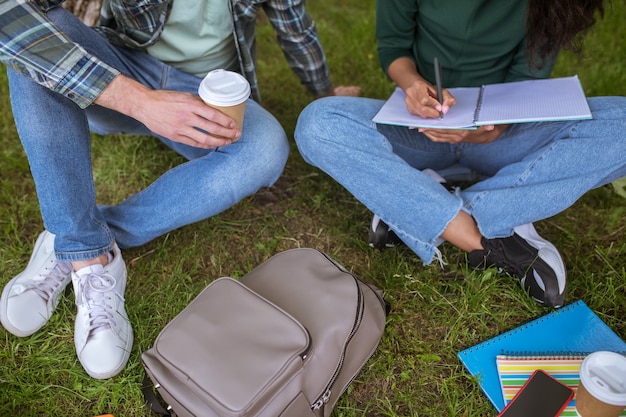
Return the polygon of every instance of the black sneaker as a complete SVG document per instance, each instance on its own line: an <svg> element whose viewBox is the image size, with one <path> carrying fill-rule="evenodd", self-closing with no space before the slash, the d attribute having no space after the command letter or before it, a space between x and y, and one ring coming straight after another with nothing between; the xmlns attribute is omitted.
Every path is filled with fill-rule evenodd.
<svg viewBox="0 0 626 417"><path fill-rule="evenodd" d="M496 267L520 279L522 287L539 303L556 308L562 306L564 302L566 282L566 274L563 261L556 247L539 235L533 225L529 223L515 228L512 236L504 238L488 239L482 238L481 242L485 250L476 250L468 254L468 264L475 269L483 269L491 267Z"/></svg>
<svg viewBox="0 0 626 417"><path fill-rule="evenodd" d="M387 224L382 221L377 215L374 214L368 236L368 242L371 247L379 249L394 247L403 244L402 240L391 230L389 228Z"/></svg>
<svg viewBox="0 0 626 417"><path fill-rule="evenodd" d="M369 246L379 249L396 247L404 244L401 239L397 236L379 216L375 215L374 214L368 234L368 240ZM445 181L447 180L437 173L437 172L430 169L424 169L422 172L434 179L445 187L449 192L454 193L455 191L455 187Z"/></svg>

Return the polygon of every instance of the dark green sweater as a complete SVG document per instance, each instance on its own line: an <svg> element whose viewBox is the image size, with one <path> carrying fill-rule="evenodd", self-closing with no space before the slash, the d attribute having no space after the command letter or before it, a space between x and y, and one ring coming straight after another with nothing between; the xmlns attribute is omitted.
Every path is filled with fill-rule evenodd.
<svg viewBox="0 0 626 417"><path fill-rule="evenodd" d="M377 0L376 30L379 58L383 69L386 73L390 64L399 57L408 57L415 61L420 74L434 84L433 60L435 56L440 60L444 87L473 87L486 84L548 77L554 64L551 60L541 69L529 69L524 50L526 1L520 0Z"/></svg>

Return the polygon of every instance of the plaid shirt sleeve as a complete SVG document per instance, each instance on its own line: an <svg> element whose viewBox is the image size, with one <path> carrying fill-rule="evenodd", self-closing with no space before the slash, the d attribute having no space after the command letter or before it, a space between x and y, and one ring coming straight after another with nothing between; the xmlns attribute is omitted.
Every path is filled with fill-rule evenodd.
<svg viewBox="0 0 626 417"><path fill-rule="evenodd" d="M314 21L306 11L304 0L265 0L261 2L265 13L274 28L278 43L284 54L291 68L301 80L304 86L315 96L326 95L332 91L332 82L325 55Z"/></svg>
<svg viewBox="0 0 626 417"><path fill-rule="evenodd" d="M27 0L0 0L0 61L20 73L31 78L36 82L72 100L82 108L88 107L119 72L92 56L61 33L45 16L41 11L57 5L52 2L41 2L41 10L34 2Z"/></svg>

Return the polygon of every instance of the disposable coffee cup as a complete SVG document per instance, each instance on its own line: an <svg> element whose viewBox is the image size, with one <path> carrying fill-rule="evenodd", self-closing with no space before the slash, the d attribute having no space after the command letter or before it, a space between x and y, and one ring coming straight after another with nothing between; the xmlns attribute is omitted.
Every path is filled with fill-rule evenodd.
<svg viewBox="0 0 626 417"><path fill-rule="evenodd" d="M202 100L208 105L233 118L236 122L236 128L241 131L243 124L246 101L250 95L250 86L247 80L241 75L235 72L220 69L216 69L208 73L203 79L198 89L198 93Z"/></svg>
<svg viewBox="0 0 626 417"><path fill-rule="evenodd" d="M626 357L617 353L605 351L599 351L589 355L583 360L580 370L580 383L577 390L575 403L577 413L582 417L618 417L626 407Z"/></svg>

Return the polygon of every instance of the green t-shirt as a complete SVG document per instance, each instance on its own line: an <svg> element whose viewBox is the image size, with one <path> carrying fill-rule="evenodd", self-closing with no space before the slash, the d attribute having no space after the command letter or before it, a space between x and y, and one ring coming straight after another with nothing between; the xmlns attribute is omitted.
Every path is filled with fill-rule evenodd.
<svg viewBox="0 0 626 417"><path fill-rule="evenodd" d="M152 46L148 48L148 53L162 61L186 72L202 77L211 70L220 68L239 71L238 58L233 33L233 23L228 0L175 0L169 18L158 41Z"/></svg>
<svg viewBox="0 0 626 417"><path fill-rule="evenodd" d="M551 60L541 69L529 69L525 51L525 18L527 2L518 0L377 0L376 30L379 59L385 73L393 61L401 57L409 57L415 61L420 74L434 84L433 58L437 56L441 64L444 87L474 87L486 84L548 77L554 64Z"/></svg>

